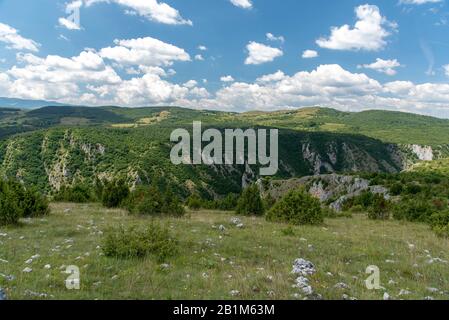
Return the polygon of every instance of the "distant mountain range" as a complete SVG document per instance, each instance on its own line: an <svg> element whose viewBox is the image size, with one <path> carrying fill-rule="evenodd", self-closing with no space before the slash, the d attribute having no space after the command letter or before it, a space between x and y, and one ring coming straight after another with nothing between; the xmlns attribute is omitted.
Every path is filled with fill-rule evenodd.
<svg viewBox="0 0 449 320"><path fill-rule="evenodd" d="M0 97L0 108L8 108L29 109L33 109L40 108L48 106L63 106L67 104L63 104L52 101L38 100L30 100L22 99L10 98Z"/></svg>

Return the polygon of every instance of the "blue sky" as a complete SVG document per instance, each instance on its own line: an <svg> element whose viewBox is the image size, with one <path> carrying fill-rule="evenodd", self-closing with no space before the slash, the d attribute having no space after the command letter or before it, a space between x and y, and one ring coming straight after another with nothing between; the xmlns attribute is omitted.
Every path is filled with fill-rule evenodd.
<svg viewBox="0 0 449 320"><path fill-rule="evenodd" d="M112 104L125 106L178 105L189 107L239 111L284 109L320 105L346 110L383 109L407 111L449 118L449 9L444 0L388 0L372 1L338 0L199 0L191 1L169 0L92 0L58 1L0 0L0 96L49 100L90 105Z"/></svg>

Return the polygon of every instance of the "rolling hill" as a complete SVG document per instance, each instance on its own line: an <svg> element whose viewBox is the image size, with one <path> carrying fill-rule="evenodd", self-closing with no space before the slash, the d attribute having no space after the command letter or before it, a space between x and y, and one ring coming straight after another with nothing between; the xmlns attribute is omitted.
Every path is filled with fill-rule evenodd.
<svg viewBox="0 0 449 320"><path fill-rule="evenodd" d="M324 108L309 108L292 111L237 113L188 109L173 107L141 108L52 106L28 111L13 109L0 109L0 175L13 176L48 191L78 182L92 183L95 178L110 178L118 175L126 177L130 184L149 183L156 177L163 177L182 194L186 195L195 189L210 197L214 197L240 191L245 184L258 178L256 166L174 166L168 156L172 145L169 140L170 134L176 128L191 129L193 121L203 121L203 127L226 128L272 127L280 129L280 169L276 177L285 178L333 172L398 172L421 160L444 158L449 152L449 121L440 119L396 112L374 111L350 113Z"/></svg>

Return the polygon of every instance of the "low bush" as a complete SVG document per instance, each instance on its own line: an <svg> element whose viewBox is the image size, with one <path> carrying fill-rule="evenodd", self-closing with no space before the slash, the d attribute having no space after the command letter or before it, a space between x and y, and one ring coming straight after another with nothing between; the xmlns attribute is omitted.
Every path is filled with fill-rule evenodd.
<svg viewBox="0 0 449 320"><path fill-rule="evenodd" d="M48 202L46 198L37 192L30 188L28 189L18 182L10 180L11 181L0 181L0 225L4 225L17 224L21 217L35 217L45 215L50 213Z"/></svg>
<svg viewBox="0 0 449 320"><path fill-rule="evenodd" d="M112 208L116 208L122 205L129 195L130 191L128 186L124 180L118 180L114 181L106 182L102 190L102 203L105 207Z"/></svg>
<svg viewBox="0 0 449 320"><path fill-rule="evenodd" d="M92 190L87 186L78 184L73 186L64 186L54 195L53 200L55 201L59 201L79 203L86 203L95 200Z"/></svg>
<svg viewBox="0 0 449 320"><path fill-rule="evenodd" d="M408 199L404 199L398 203L393 207L393 217L398 220L405 220L413 222L428 222L433 213L436 211L432 205L427 201L423 199L416 199L410 198Z"/></svg>
<svg viewBox="0 0 449 320"><path fill-rule="evenodd" d="M122 226L117 227L106 230L103 241L102 248L104 256L124 259L141 258L148 256L154 256L158 262L161 262L177 253L178 245L178 241L170 234L168 229L163 227L155 223L142 227L133 226L126 228Z"/></svg>
<svg viewBox="0 0 449 320"><path fill-rule="evenodd" d="M433 231L439 236L445 237L449 237L449 211L441 211L443 212L438 212L433 214L430 218L430 223Z"/></svg>
<svg viewBox="0 0 449 320"><path fill-rule="evenodd" d="M352 209L350 208L357 207L357 208L361 207L363 211L367 210L373 203L375 195L371 192L367 191L364 191L359 195L355 197L349 199L345 201L344 205L343 203L343 210L348 211Z"/></svg>
<svg viewBox="0 0 449 320"><path fill-rule="evenodd" d="M185 210L180 201L179 198L170 191L168 191L163 195L156 186L139 186L136 190L132 192L126 201L125 206L131 214L148 215L158 215L165 214L177 216L181 216L185 214Z"/></svg>
<svg viewBox="0 0 449 320"><path fill-rule="evenodd" d="M390 213L391 205L389 201L385 199L385 198L383 194L375 194L371 205L368 210L368 218L374 220L388 220L390 217Z"/></svg>
<svg viewBox="0 0 449 320"><path fill-rule="evenodd" d="M187 199L186 204L189 209L197 211L203 207L203 204L201 199L198 195L194 194L196 195L192 195Z"/></svg>
<svg viewBox="0 0 449 320"><path fill-rule="evenodd" d="M268 212L266 216L267 220L273 222L278 222L287 223L295 225L318 225L324 222L324 215L318 199L314 198L304 190L300 188L301 189L293 190L275 204Z"/></svg>
<svg viewBox="0 0 449 320"><path fill-rule="evenodd" d="M263 215L265 211L263 203L258 186L254 184L245 189L242 193L238 201L236 211L238 214L247 215Z"/></svg>
<svg viewBox="0 0 449 320"><path fill-rule="evenodd" d="M403 191L403 185L400 183L394 183L390 188L390 193L391 195L396 196L400 195Z"/></svg>

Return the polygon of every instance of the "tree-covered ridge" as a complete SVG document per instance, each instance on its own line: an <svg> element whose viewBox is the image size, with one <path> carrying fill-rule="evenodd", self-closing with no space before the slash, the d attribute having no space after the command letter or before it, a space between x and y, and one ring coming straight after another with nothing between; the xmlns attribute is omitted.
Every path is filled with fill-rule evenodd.
<svg viewBox="0 0 449 320"><path fill-rule="evenodd" d="M156 177L163 177L172 184L178 193L186 194L193 188L210 197L232 193L238 193L245 184L258 179L258 166L205 166L173 165L170 160L170 152L173 145L170 141L170 134L176 126L162 120L159 124L132 128L117 128L106 126L59 127L39 130L8 138L0 142L0 174L9 177L16 177L28 184L36 184L48 191L79 182L93 183L95 178L112 178L118 175L126 178L131 185L141 183L149 184ZM402 163L396 158L393 146L374 139L358 135L327 133L301 132L290 130L281 130L279 140L279 170L277 177L284 178L330 172L362 171L373 172L396 172L402 169ZM185 129L192 130L186 124Z"/></svg>
<svg viewBox="0 0 449 320"><path fill-rule="evenodd" d="M195 121L202 121L207 124L221 127L262 126L275 127L308 132L327 132L360 134L384 141L388 143L429 145L435 147L448 144L449 138L449 120L400 112L378 110L366 111L356 113L338 111L333 109L316 107L296 110L269 112L250 112L241 114L228 112L189 109L173 107L123 108L110 106L102 107L89 107L55 106L28 111L8 109L0 109L0 139L9 135L21 132L57 126L88 126L99 125L126 128L164 123L176 126L188 125Z"/></svg>

